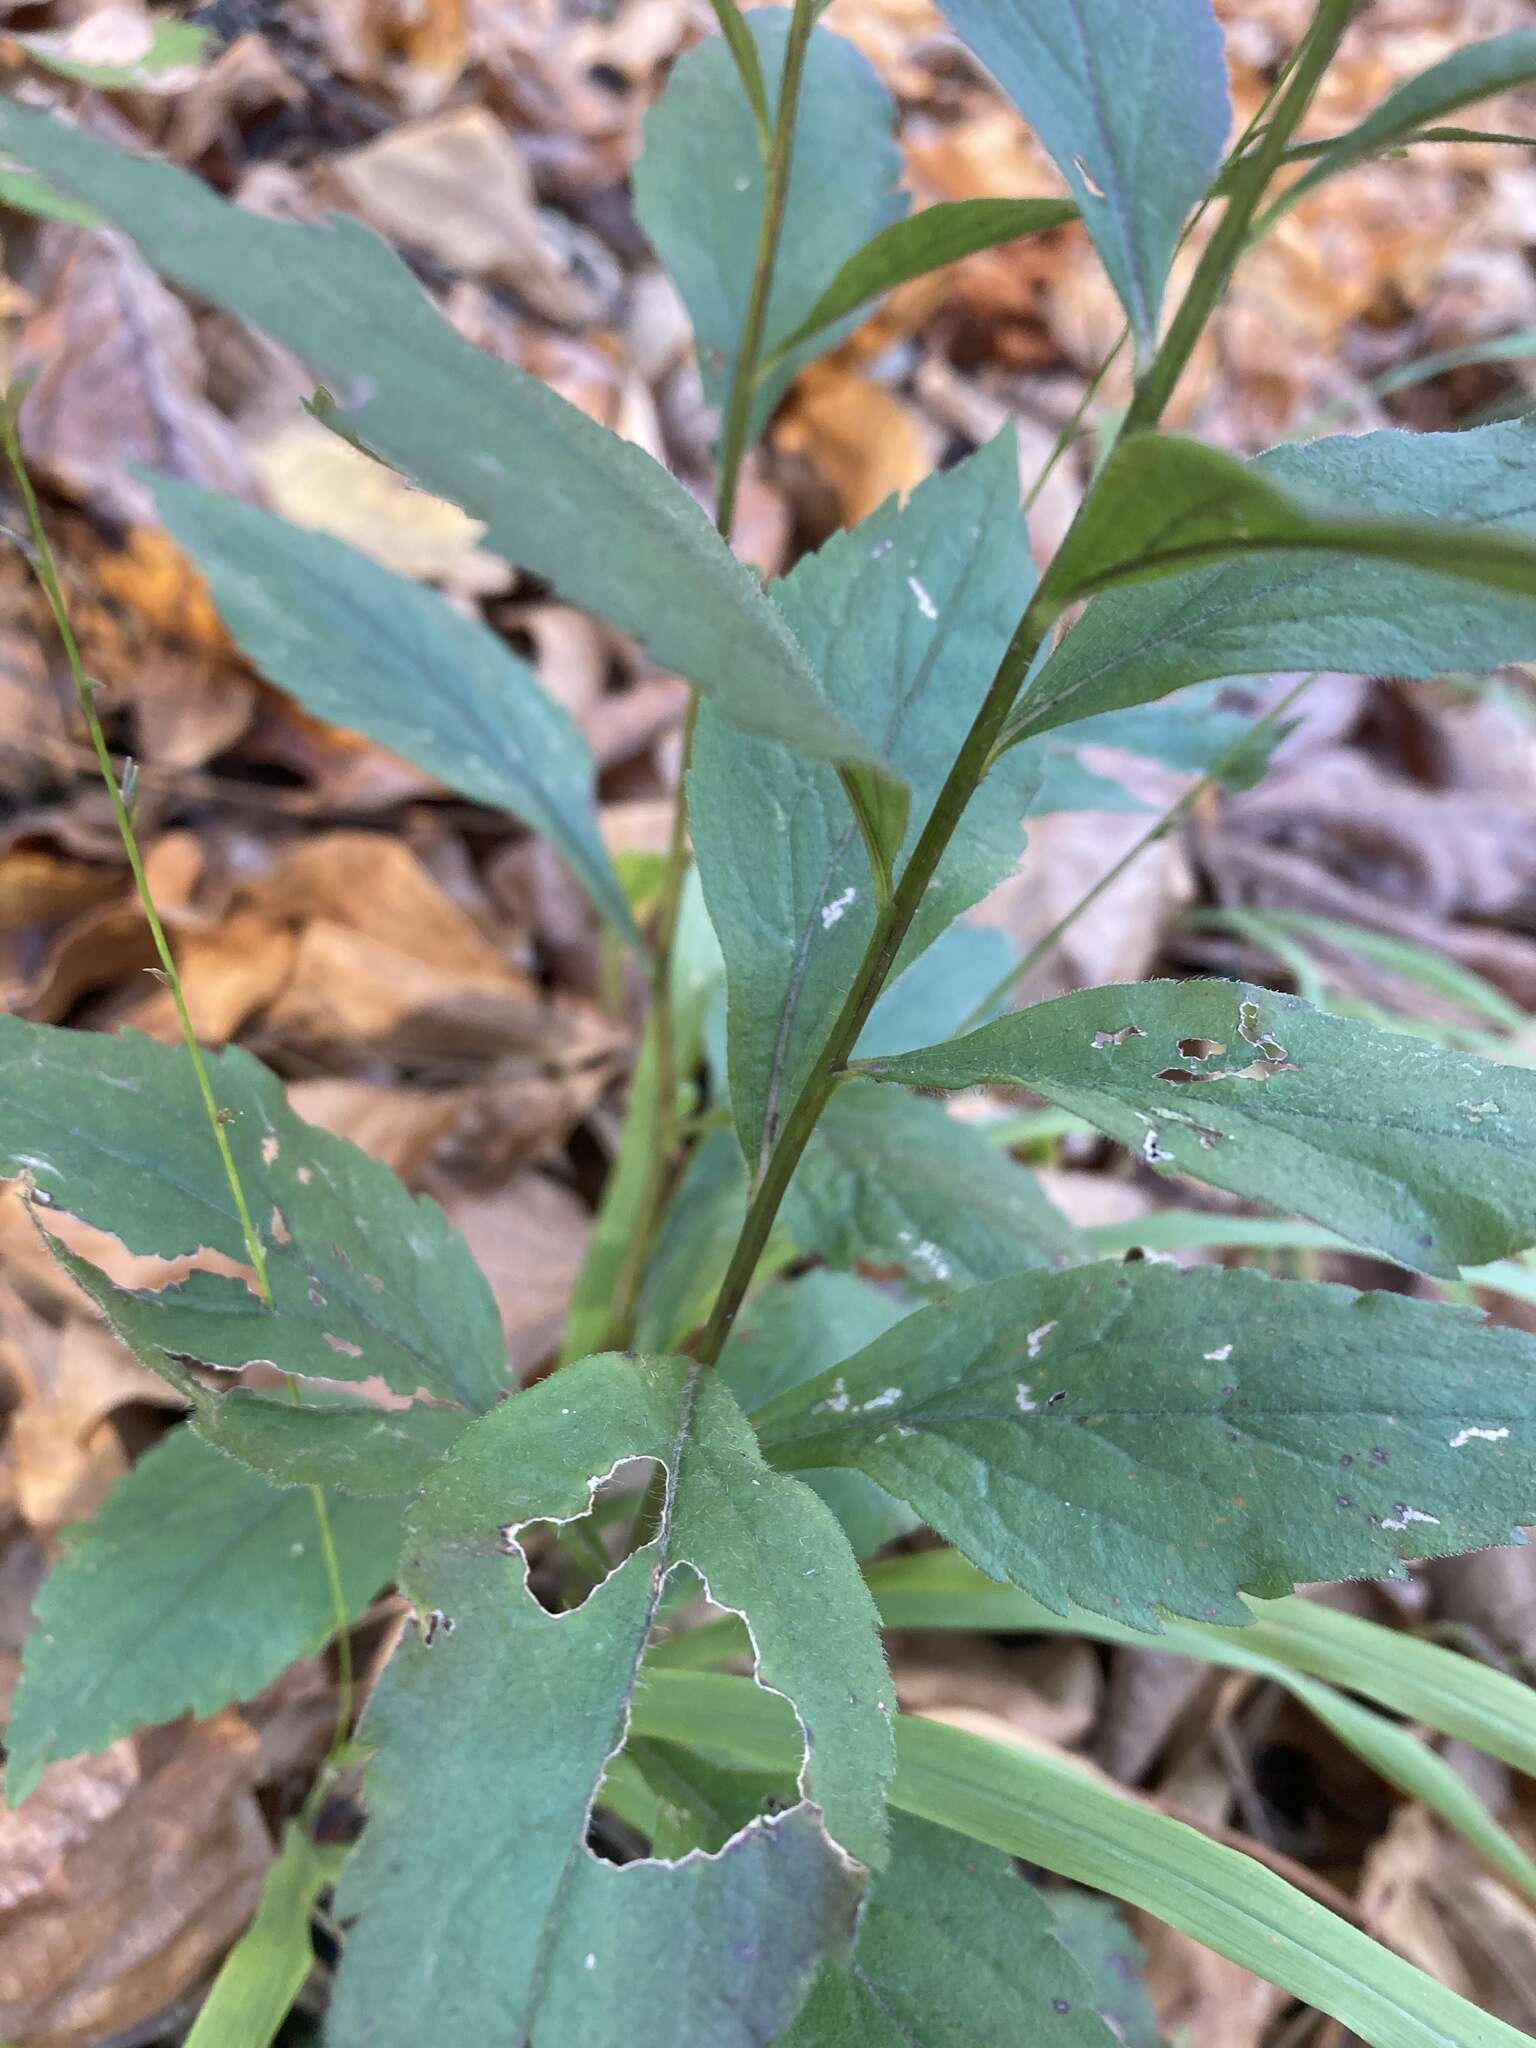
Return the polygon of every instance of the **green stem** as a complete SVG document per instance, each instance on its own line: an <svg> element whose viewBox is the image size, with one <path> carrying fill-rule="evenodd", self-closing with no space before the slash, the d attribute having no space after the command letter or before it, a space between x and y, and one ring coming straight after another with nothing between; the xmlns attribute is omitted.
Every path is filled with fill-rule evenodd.
<svg viewBox="0 0 1536 2048"><path fill-rule="evenodd" d="M890 901L879 914L864 957L837 1019L773 1144L712 1310L693 1352L705 1366L716 1362L749 1289L790 1180L892 967L924 894L975 789L987 770L1017 693L1051 625L1054 608L1037 594L1027 606ZM1291 82L1259 147L1241 162L1226 211L1166 337L1139 385L1123 431L1153 428L1241 249L1246 227L1288 138L1301 118L1358 0L1324 0L1300 49ZM1080 520L1097 493L1091 484L1077 515Z"/></svg>
<svg viewBox="0 0 1536 2048"><path fill-rule="evenodd" d="M629 1342L643 1277L658 1235L676 1146L677 1081L672 1013L672 966L676 931L689 861L687 826L687 778L698 717L698 698L690 702L652 963L651 992L656 1067L656 1093L647 1189L638 1227L618 1275L604 1342L610 1349ZM751 413L789 189L797 112L815 9L814 0L794 0L766 165L766 183L747 305L723 418L716 514L717 531L729 542L744 458L751 439Z"/></svg>
<svg viewBox="0 0 1536 2048"><path fill-rule="evenodd" d="M1289 83L1258 143L1237 161L1230 177L1225 209L1163 340L1137 386L1121 432L1128 434L1156 426L1205 326L1247 244L1250 222L1361 0L1322 0L1297 53Z"/></svg>
<svg viewBox="0 0 1536 2048"><path fill-rule="evenodd" d="M1265 732L1273 728L1321 672L1313 671L1302 678L1233 745L1223 751L1159 818L1103 875L1091 886L973 1008L959 1028L959 1036L984 1023L999 1004L1042 963L1051 957L1072 927L1153 846L1168 836L1208 790L1215 786Z"/></svg>
<svg viewBox="0 0 1536 2048"><path fill-rule="evenodd" d="M9 399L0 396L0 441L23 505L32 546L30 561L48 602L145 917L176 1010L184 1042L233 1201L261 1302L269 1311L274 1305L265 1256L228 1140L224 1115L218 1104L189 1013L179 972L151 891L127 801L115 771L94 701L95 686L86 674L41 511L20 444L15 414ZM314 1485L311 1490L322 1560L331 1596L336 1632L338 1672L338 1714L330 1759L334 1762L346 1740L351 1721L352 1673L349 1620L334 1537L323 1489ZM322 1773L305 1808L306 1821L326 1779ZM284 1375L292 1401L302 1400L293 1375Z"/></svg>

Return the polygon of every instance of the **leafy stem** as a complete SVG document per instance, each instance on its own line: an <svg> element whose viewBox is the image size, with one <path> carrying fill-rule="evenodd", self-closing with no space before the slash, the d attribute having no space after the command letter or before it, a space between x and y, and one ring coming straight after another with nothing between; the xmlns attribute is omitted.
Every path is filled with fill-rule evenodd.
<svg viewBox="0 0 1536 2048"><path fill-rule="evenodd" d="M898 883L878 917L863 959L834 1025L773 1144L710 1315L693 1349L706 1366L716 1362L744 1301L795 1168L840 1078L950 840L987 769L1019 689L1061 608L1047 575L1028 603ZM1156 424L1245 244L1248 224L1356 9L1359 0L1323 0L1295 60L1289 85L1259 143L1234 173L1227 207L1163 341L1137 388L1122 431L1149 430ZM1094 501L1098 482L1089 486L1074 527Z"/></svg>
<svg viewBox="0 0 1536 2048"><path fill-rule="evenodd" d="M676 1139L677 1077L672 1009L672 968L677 926L689 861L687 825L687 779L699 709L696 693L688 710L652 963L651 994L656 1073L656 1090L646 1199L617 1279L604 1342L621 1346L631 1336L639 1291L659 1227ZM729 542L744 458L751 439L751 420L766 322L788 197L798 105L815 11L813 0L794 0L766 163L766 183L748 298L722 425L715 525ZM727 33L756 120L760 117L738 42L743 39L755 62L756 47L742 24L740 37ZM733 10L719 11L723 30Z"/></svg>
<svg viewBox="0 0 1536 2048"><path fill-rule="evenodd" d="M22 503L30 539L29 560L47 600L76 690L76 694L166 986L170 991L195 1079L237 1215L259 1297L266 1310L275 1307L264 1251L228 1139L225 1112L219 1107L190 1015L179 971L152 894L127 797L116 773L95 702L96 685L86 673L48 534L20 442L14 397L0 394L0 442ZM334 1534L323 1487L309 1486L318 1538L334 1615L338 1680L337 1711L331 1761L339 1757L350 1730L353 1692L349 1619ZM307 1822L331 1773L318 1776L305 1812ZM298 1384L292 1374L285 1376L292 1402L302 1405Z"/></svg>

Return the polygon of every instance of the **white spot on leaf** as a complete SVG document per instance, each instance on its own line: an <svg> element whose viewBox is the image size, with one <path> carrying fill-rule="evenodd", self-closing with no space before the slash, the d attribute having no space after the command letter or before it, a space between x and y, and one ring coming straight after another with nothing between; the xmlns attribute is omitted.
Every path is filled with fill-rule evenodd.
<svg viewBox="0 0 1536 2048"><path fill-rule="evenodd" d="M1233 1344L1229 1343L1207 1352L1203 1356L1207 1362L1225 1363L1231 1356L1233 1349Z"/></svg>
<svg viewBox="0 0 1536 2048"><path fill-rule="evenodd" d="M1464 1426L1449 1441L1449 1448L1461 1448L1474 1439L1497 1443L1510 1437L1509 1427L1487 1428L1475 1426Z"/></svg>
<svg viewBox="0 0 1536 2048"><path fill-rule="evenodd" d="M1056 1320L1050 1320L1027 1334L1027 1356L1032 1361L1037 1359L1046 1341L1058 1325Z"/></svg>
<svg viewBox="0 0 1536 2048"><path fill-rule="evenodd" d="M938 610L931 596L915 575L909 575L906 580L920 611L925 618L935 622L939 616Z"/></svg>
<svg viewBox="0 0 1536 2048"><path fill-rule="evenodd" d="M837 924L857 899L857 889L850 885L840 895L821 907L820 915L824 930L829 930Z"/></svg>

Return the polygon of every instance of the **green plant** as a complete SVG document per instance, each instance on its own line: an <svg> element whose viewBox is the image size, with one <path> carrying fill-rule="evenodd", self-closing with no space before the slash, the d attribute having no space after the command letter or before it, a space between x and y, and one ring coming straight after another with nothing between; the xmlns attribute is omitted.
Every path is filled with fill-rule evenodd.
<svg viewBox="0 0 1536 2048"><path fill-rule="evenodd" d="M602 851L582 739L502 642L344 547L179 482L150 482L248 657L286 691L548 834L617 936L647 958L655 998L561 1369L509 1399L490 1290L447 1221L356 1150L303 1124L256 1061L0 1020L0 1171L21 1178L56 1256L191 1413L72 1541L44 1590L10 1729L9 1796L24 1799L49 1761L250 1693L397 1580L417 1614L361 1721L370 1821L336 1891L349 1933L328 2028L337 2044L594 2045L1108 2040L1092 1943L1012 1874L1010 1855L1148 1908L1387 2048L1519 2039L1253 1862L1063 1766L894 1712L879 1623L1078 1630L1261 1670L1536 1896L1536 1870L1401 1714L1532 1769L1536 1712L1512 1680L1289 1597L1297 1580L1396 1573L1404 1560L1501 1542L1536 1513L1536 1344L1463 1308L1235 1271L1111 1263L1057 1218L1027 1170L919 1093L1016 1082L1173 1171L1282 1210L1398 1266L1453 1282L1536 1241L1536 1079L1251 986L1208 980L1084 991L967 1029L999 996L996 944L954 920L1019 858L1019 819L1042 788L1104 800L1071 749L1106 735L1220 775L1256 759L1198 686L1234 673L1323 667L1426 676L1536 658L1536 445L1527 426L1323 441L1239 463L1156 427L1251 236L1354 7L1323 0L1264 117L1228 156L1220 36L1204 0L946 0L951 19L1040 134L1073 196L903 213L888 103L810 0L745 16L716 0L723 33L683 59L651 121L635 188L642 218L688 301L722 429L718 528L651 460L455 335L384 246L351 222L296 227L233 210L193 179L15 103L0 104L0 144L50 205L114 223L186 290L264 328L327 380L316 410L363 446L486 521L489 541L694 683L686 793L648 939ZM1036 582L1006 435L762 589L726 544L741 458L793 373L893 282L1079 211L1124 304L1137 367L1133 401L1068 537ZM299 1821L196 2031L198 2044L269 2041L306 1966L311 1905L336 1872ZM1313 180L1435 133L1426 123L1536 70L1536 37L1466 53L1311 160ZM245 1267L128 1291L68 1245L65 1214L163 1256L212 1251ZM133 822L94 714L8 414L7 446L131 859ZM1159 316L1175 244L1213 198L1217 222L1167 326ZM535 1529L564 1555L565 1611L548 1612L525 1579ZM314 1390L290 1402L211 1378L261 1359ZM952 1547L860 1568L859 1559L921 1522ZM411 1404L382 1412L345 1386L380 1379ZM683 1116L701 1069L721 1116ZM737 1620L691 1627L699 1587ZM640 1839L650 1857L609 1861L589 1844Z"/></svg>

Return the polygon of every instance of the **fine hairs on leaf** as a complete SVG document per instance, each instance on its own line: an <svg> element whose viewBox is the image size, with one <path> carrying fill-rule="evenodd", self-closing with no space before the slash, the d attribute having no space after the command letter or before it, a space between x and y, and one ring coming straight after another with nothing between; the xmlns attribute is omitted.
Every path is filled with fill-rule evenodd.
<svg viewBox="0 0 1536 2048"><path fill-rule="evenodd" d="M278 1811L262 1900L191 2029L193 2048L270 2048L311 1971L317 1913L327 1928L325 2038L336 2048L1098 2048L1157 2039L1119 1900L1264 1977L1372 2048L1501 2048L1523 2038L1288 1880L1284 1859L1212 1839L1070 1759L898 1712L882 1628L1061 1636L1200 1659L1273 1686L1527 1898L1536 1865L1434 1738L1536 1769L1536 1705L1518 1681L1446 1646L1296 1596L1307 1581L1399 1577L1414 1563L1510 1542L1536 1518L1536 1338L1470 1306L1472 1284L1536 1293L1536 1088L1529 1070L1331 1011L1293 918L1229 903L1302 989L1207 977L1091 987L1009 1011L1012 992L1097 898L1084 894L1022 960L969 913L1031 854L1022 821L1049 809L1139 807L1100 767L1111 748L1199 777L1139 844L1165 836L1216 788L1257 780L1316 671L1426 679L1536 660L1536 435L1528 423L1334 437L1238 460L1161 422L1244 254L1302 195L1536 72L1531 31L1454 51L1331 141L1297 139L1356 8L1324 0L1231 146L1222 34L1210 0L940 0L948 22L1051 158L1066 190L924 204L904 187L895 105L871 63L806 0L771 9L711 0L717 30L680 56L645 120L634 211L690 318L700 387L718 416L713 499L454 327L392 249L353 220L298 225L225 201L201 178L17 97L0 102L0 201L119 231L200 306L254 326L327 383L313 417L485 524L487 547L692 686L664 852L610 861L587 740L499 633L349 547L172 475L146 480L241 653L274 688L548 842L603 919L614 1009L638 1026L626 1101L602 1104L568 1163L596 1213L558 1354L516 1384L491 1287L444 1210L291 1106L279 1076L243 1049L200 1047L134 834L129 782L81 660L27 461L24 393L0 409L29 549L183 1033L178 1044L0 1016L0 1162L82 1305L182 1397L188 1413L64 1542L38 1599L8 1734L8 1796L144 1727L239 1704L333 1641L341 1694L328 1766ZM1090 411L1095 377L1025 503L1009 426L762 582L730 546L756 443L799 373L896 289L1026 236L1058 233L1104 269L1135 357L1128 400L1069 527L1048 553L1028 510ZM1144 1175L1204 1185L1132 1225L1073 1226L1025 1157L1066 1128L1110 1138ZM1352 1254L1378 1288L1116 1257L1133 1229L1152 1244ZM350 1628L385 1586L406 1619L351 1742ZM166 22L134 72L82 72L36 36L17 40L72 85L129 91L194 47ZM359 1839L343 1853L317 1823L338 1767L367 1753ZM1301 678L1255 723L1232 711L1226 681L1279 670ZM1483 1003L1480 1045L1513 1052L1519 1013ZM997 1087L1047 1104L1001 1120L968 1092Z"/></svg>

